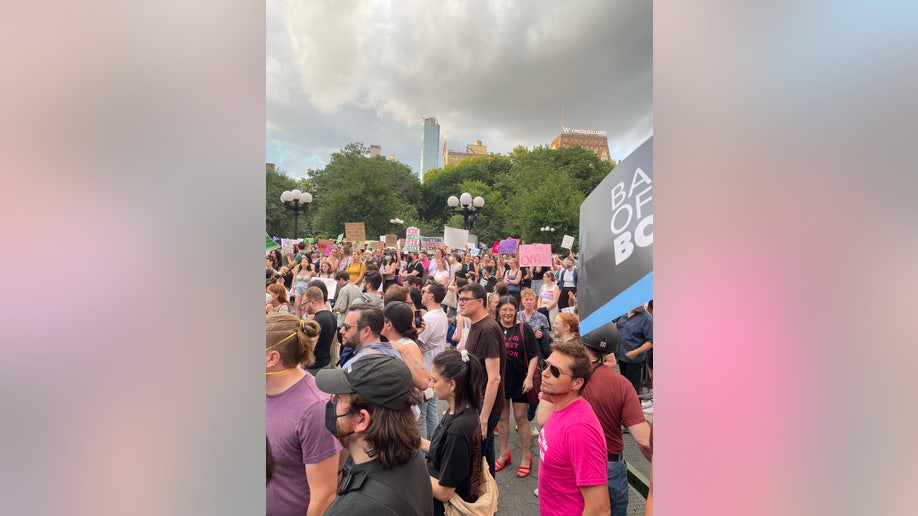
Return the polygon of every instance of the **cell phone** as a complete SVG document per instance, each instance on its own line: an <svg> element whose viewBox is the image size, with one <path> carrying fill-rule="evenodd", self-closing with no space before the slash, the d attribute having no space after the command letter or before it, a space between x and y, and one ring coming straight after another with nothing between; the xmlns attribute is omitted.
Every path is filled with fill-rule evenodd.
<svg viewBox="0 0 918 516"><path fill-rule="evenodd" d="M420 328L422 324L422 320L421 311L419 310L414 310L415 322L415 326L416 328Z"/></svg>

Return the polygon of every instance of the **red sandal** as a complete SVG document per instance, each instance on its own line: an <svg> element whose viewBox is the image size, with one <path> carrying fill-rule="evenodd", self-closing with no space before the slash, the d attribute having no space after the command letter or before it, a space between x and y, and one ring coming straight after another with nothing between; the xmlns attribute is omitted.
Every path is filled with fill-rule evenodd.
<svg viewBox="0 0 918 516"><path fill-rule="evenodd" d="M516 476L519 478L524 478L529 476L531 470L532 462L532 457L530 457L529 464L528 466L524 465L520 465L516 472Z"/></svg>
<svg viewBox="0 0 918 516"><path fill-rule="evenodd" d="M509 450L506 459L501 460L500 458L495 461L495 472L500 471L509 465L512 459L512 454Z"/></svg>

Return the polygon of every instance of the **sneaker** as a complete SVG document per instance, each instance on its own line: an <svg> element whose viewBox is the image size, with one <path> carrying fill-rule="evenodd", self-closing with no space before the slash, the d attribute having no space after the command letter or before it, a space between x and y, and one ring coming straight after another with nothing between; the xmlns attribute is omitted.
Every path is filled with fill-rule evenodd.
<svg viewBox="0 0 918 516"><path fill-rule="evenodd" d="M651 400L647 400L642 402L641 403L642 408L647 408L652 407L653 403L653 401Z"/></svg>
<svg viewBox="0 0 918 516"><path fill-rule="evenodd" d="M537 488L535 489L534 490L534 495L538 497L538 488Z"/></svg>
<svg viewBox="0 0 918 516"><path fill-rule="evenodd" d="M642 409L645 414L652 415L653 413L653 407L651 406L647 408Z"/></svg>

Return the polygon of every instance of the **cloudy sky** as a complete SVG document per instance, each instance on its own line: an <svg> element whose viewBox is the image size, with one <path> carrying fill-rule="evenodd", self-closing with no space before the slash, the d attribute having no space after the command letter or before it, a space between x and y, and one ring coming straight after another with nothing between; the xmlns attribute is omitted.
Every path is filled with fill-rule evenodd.
<svg viewBox="0 0 918 516"><path fill-rule="evenodd" d="M565 127L607 131L612 159L621 160L652 134L652 8L650 0L541 1L377 0L360 1L300 0L267 0L267 85L266 158L295 178L327 164L331 154L351 141L380 145L384 154L410 166L416 174L419 167L422 117L435 116L441 125L439 148L446 137L448 149L464 151L466 145L480 138L490 152L507 153L517 146L547 145L561 131L562 107Z"/></svg>

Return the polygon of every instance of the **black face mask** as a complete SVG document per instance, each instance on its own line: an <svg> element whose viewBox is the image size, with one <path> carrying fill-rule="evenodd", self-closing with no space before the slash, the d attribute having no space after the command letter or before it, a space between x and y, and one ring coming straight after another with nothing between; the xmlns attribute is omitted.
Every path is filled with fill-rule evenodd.
<svg viewBox="0 0 918 516"><path fill-rule="evenodd" d="M349 436L355 433L354 431L341 435L337 433L337 418L353 414L352 412L338 416L336 413L336 404L330 400L326 403L325 414L325 427L332 435L340 439L340 438Z"/></svg>

